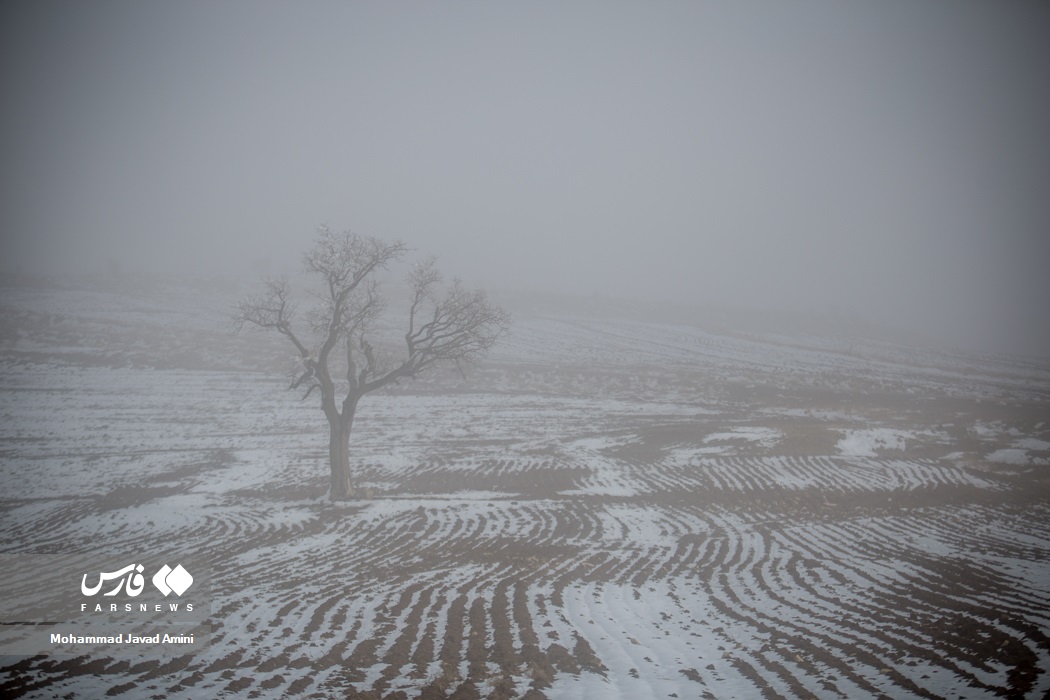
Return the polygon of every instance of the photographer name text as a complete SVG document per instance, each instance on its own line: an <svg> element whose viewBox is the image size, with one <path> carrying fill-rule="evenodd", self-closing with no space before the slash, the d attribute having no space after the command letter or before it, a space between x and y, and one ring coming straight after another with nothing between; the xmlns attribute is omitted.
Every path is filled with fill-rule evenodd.
<svg viewBox="0 0 1050 700"><path fill-rule="evenodd" d="M108 636L88 635L84 636L58 633L51 633L50 638L50 644L127 644L131 645L146 644L195 644L194 635L174 635L157 633L153 635L120 634Z"/></svg>

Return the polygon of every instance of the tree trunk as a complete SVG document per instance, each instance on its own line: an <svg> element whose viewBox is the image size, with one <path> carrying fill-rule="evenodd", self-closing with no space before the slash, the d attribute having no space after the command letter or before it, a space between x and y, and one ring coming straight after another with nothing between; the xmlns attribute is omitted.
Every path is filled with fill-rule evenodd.
<svg viewBox="0 0 1050 700"><path fill-rule="evenodd" d="M349 459L349 440L356 406L344 408L344 415L329 416L330 430L330 444L329 451L330 457L331 477L330 498L334 501L352 499L355 494L352 483Z"/></svg>

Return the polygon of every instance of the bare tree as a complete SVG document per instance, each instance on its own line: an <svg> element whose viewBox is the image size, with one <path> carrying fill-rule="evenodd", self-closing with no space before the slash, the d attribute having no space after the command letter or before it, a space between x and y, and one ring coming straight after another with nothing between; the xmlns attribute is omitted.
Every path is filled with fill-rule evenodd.
<svg viewBox="0 0 1050 700"><path fill-rule="evenodd" d="M297 367L290 389L304 390L303 401L316 390L330 430L331 499L344 500L354 496L349 459L349 439L359 401L364 395L405 377L412 377L437 364L470 362L490 348L509 327L509 314L489 301L483 290L467 290L457 278L444 290L433 256L415 265L408 277L410 296L404 354L397 359L382 351L373 337L376 321L385 307L375 274L406 254L407 247L398 241L391 243L350 233L335 234L323 225L314 246L303 256L305 272L318 278L321 290L314 294L319 303L302 319L309 335L294 327L298 312L286 278L267 279L264 294L240 301L235 319L239 331L245 324L286 336L298 352Z"/></svg>

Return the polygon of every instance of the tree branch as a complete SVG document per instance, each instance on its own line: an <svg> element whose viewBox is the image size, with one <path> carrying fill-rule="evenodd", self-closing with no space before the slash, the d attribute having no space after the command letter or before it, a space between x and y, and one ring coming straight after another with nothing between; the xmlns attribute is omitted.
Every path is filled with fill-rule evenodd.
<svg viewBox="0 0 1050 700"><path fill-rule="evenodd" d="M405 337L407 355L395 366L379 344L375 344L367 337L385 307L375 274L403 256L407 248L402 242L385 243L375 238L349 233L335 234L323 225L314 246L303 256L304 272L320 276L319 306L311 310L306 317L316 355L291 328L296 311L286 278L266 280L264 294L241 301L234 319L238 331L246 324L264 330L274 330L286 336L296 349L300 360L289 388L307 388L303 400L319 387L322 406L329 417L350 415L361 396L405 377L411 377L439 362L452 362L462 374L462 365L492 347L509 327L510 317L502 308L490 302L483 291L465 289L460 281L455 279L442 296L439 289L442 278L433 256L422 259L408 275L411 293ZM347 391L340 414L335 397L336 386L331 377L330 354L341 339L345 343Z"/></svg>

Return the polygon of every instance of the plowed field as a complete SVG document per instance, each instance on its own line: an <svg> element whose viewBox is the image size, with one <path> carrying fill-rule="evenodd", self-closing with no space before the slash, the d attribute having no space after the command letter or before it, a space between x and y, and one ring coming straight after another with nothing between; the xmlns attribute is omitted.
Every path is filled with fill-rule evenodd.
<svg viewBox="0 0 1050 700"><path fill-rule="evenodd" d="M712 333L692 324L539 312L518 314L513 336L486 364L467 375L443 374L364 399L352 443L360 500L335 505L325 500L327 435L319 408L284 391L281 375L222 358L248 353L249 340L232 341L174 297L8 290L4 298L10 327L0 372L0 552L184 549L203 551L213 571L213 641L204 653L134 663L100 657L6 659L0 682L2 697L612 698L1042 698L1050 686L1050 369L1032 361L926 352L903 346L810 335ZM260 354L280 355L280 347L262 343Z"/></svg>

